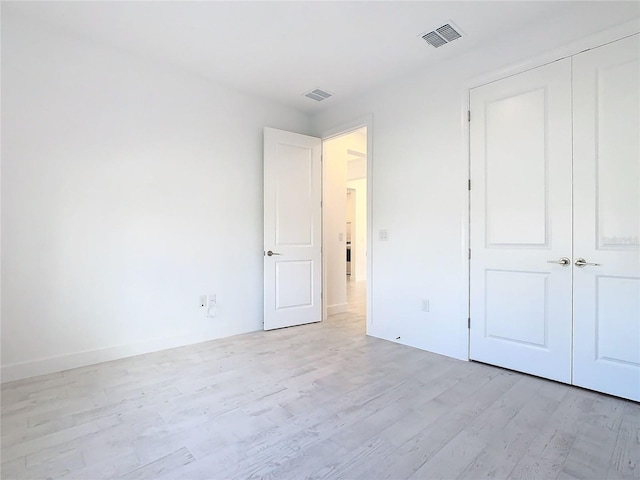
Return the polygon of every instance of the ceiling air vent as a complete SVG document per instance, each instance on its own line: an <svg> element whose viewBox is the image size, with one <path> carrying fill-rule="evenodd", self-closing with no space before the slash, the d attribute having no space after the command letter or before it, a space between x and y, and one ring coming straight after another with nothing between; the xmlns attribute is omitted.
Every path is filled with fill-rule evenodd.
<svg viewBox="0 0 640 480"><path fill-rule="evenodd" d="M326 91L319 88L317 88L304 94L304 96L310 98L319 102L324 100L332 96L332 94Z"/></svg>
<svg viewBox="0 0 640 480"><path fill-rule="evenodd" d="M433 47L437 48L461 37L462 35L460 29L451 22L446 24L431 31L421 34L420 37Z"/></svg>

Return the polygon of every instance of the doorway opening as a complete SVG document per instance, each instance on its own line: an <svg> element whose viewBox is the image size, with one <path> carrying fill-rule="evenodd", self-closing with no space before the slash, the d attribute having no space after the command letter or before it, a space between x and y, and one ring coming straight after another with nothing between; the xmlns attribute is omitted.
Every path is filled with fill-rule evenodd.
<svg viewBox="0 0 640 480"><path fill-rule="evenodd" d="M366 319L368 271L368 209L367 160L368 142L367 127L363 126L358 128L347 130L323 140L323 241L324 299L325 317L342 313L360 311Z"/></svg>

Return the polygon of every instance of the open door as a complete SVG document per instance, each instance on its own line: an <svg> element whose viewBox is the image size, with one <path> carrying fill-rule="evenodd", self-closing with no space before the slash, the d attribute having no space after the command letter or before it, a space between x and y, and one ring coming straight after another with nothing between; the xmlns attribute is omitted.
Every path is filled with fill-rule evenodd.
<svg viewBox="0 0 640 480"><path fill-rule="evenodd" d="M264 329L268 330L322 321L321 287L322 283L321 228L321 139L265 127L264 134Z"/></svg>

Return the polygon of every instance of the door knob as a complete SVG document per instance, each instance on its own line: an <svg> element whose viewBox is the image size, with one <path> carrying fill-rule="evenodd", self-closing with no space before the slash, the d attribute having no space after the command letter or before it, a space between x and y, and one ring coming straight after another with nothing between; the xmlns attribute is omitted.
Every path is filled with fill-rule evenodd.
<svg viewBox="0 0 640 480"><path fill-rule="evenodd" d="M577 258L574 263L577 267L592 266L600 266L600 264L587 262L582 258Z"/></svg>
<svg viewBox="0 0 640 480"><path fill-rule="evenodd" d="M570 265L571 262L569 258L567 257L561 257L560 259L556 260L548 260L547 263L555 263L559 264L563 266L567 266Z"/></svg>
<svg viewBox="0 0 640 480"><path fill-rule="evenodd" d="M266 252L266 255L272 257L270 256L278 255L282 255L279 253L273 252L270 250Z"/></svg>

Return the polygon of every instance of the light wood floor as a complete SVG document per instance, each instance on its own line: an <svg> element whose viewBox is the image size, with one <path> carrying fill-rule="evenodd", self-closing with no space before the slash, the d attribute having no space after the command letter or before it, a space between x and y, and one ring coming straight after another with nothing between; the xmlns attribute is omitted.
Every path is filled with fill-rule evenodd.
<svg viewBox="0 0 640 480"><path fill-rule="evenodd" d="M492 478L567 479L640 478L640 408L639 404L476 363L463 362L364 336L364 291L352 284L350 312L334 316L324 323L269 332L259 332L5 384L2 388L2 478L127 479L149 478L254 479L355 478L368 479Z"/></svg>

